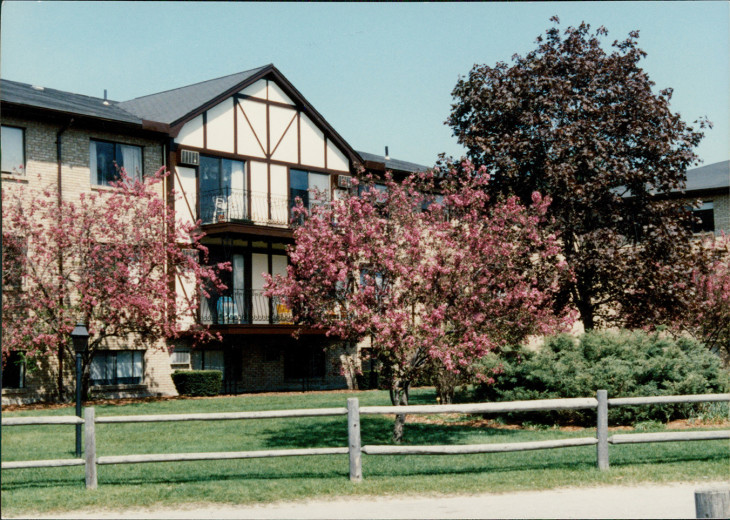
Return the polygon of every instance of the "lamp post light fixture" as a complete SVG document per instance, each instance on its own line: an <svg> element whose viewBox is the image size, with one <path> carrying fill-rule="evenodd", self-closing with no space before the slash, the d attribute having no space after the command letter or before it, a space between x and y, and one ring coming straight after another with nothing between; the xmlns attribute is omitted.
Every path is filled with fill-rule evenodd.
<svg viewBox="0 0 730 520"><path fill-rule="evenodd" d="M75 353L76 363L76 415L82 418L81 402L82 386L81 382L82 370L82 354L86 352L88 348L89 333L84 323L77 323L71 334ZM76 424L76 458L81 457L81 424Z"/></svg>

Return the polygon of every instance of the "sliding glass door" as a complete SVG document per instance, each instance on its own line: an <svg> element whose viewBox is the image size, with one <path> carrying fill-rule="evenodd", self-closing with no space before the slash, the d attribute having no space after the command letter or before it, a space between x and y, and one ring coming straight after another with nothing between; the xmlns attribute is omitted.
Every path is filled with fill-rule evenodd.
<svg viewBox="0 0 730 520"><path fill-rule="evenodd" d="M209 156L200 156L200 194L201 218L204 224L246 220L250 219L250 213L248 207L248 194L246 188L245 162Z"/></svg>

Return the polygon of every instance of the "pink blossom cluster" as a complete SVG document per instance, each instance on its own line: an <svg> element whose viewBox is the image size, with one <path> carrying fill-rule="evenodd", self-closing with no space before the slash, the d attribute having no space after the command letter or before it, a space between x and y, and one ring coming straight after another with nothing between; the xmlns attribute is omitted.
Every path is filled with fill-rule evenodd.
<svg viewBox="0 0 730 520"><path fill-rule="evenodd" d="M437 361L454 373L473 369L475 360L504 345L523 341L528 335L549 333L563 328L573 320L573 314L555 315L552 307L560 276L567 275L566 263L561 259L558 238L542 227L550 200L535 192L531 207L523 207L516 198L492 202L482 189L489 180L488 173L465 162L462 173L435 170L411 176L398 183L388 176L386 194L371 187L359 195L349 194L327 206L316 206L310 211L299 204L295 210L304 220L296 230L287 277L268 278L268 294L284 299L291 308L298 323L324 329L328 335L351 342L371 337L374 355L387 366L396 381L411 381L428 362Z"/></svg>

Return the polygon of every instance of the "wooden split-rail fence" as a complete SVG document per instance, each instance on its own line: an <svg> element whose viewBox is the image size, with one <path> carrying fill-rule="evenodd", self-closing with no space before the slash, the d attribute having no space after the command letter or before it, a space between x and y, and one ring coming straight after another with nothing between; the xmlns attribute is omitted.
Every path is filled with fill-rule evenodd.
<svg viewBox="0 0 730 520"><path fill-rule="evenodd" d="M43 425L84 425L85 450L83 458L2 462L1 469L73 466L85 466L87 489L97 488L97 466L106 465L162 462L326 455L349 455L350 481L357 482L362 480L362 455L457 454L491 453L548 449L595 445L597 450L597 466L601 471L609 468L608 445L678 441L730 439L730 430L621 434L608 436L608 407L679 403L730 402L730 393L674 396L608 398L606 390L598 390L596 398L576 398L451 405L377 406L359 407L358 398L348 398L346 407L332 408L222 413L199 413L154 415L96 416L94 407L84 409L84 419L74 416L2 418L2 426ZM95 424L155 422L272 419L333 416L347 416L348 446L344 447L243 451L97 456ZM476 414L560 410L597 409L596 437L587 437L529 442L458 445L361 445L360 418L364 415L421 414L443 414L447 413Z"/></svg>

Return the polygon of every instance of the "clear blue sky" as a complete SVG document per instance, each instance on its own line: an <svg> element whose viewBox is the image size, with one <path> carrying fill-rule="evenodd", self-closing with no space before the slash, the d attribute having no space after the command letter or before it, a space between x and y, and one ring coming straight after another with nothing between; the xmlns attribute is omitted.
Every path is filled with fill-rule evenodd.
<svg viewBox="0 0 730 520"><path fill-rule="evenodd" d="M564 28L584 21L608 28L607 48L614 39L624 39L631 29L640 29L639 43L648 54L643 65L658 88L674 87L672 109L689 122L705 115L716 124L697 151L706 164L730 159L730 4L725 1L693 2L609 2L423 3L401 4L380 3L298 4L293 3L21 2L2 2L0 74L3 78L100 97L106 87L112 100L125 100L273 63L355 149L381 154L387 144L393 157L432 166L439 152L459 156L464 152L443 122L449 115L452 90L460 74L465 76L475 63L509 62L514 53L524 54L535 48L535 38L550 26L549 18L557 13Z"/></svg>

